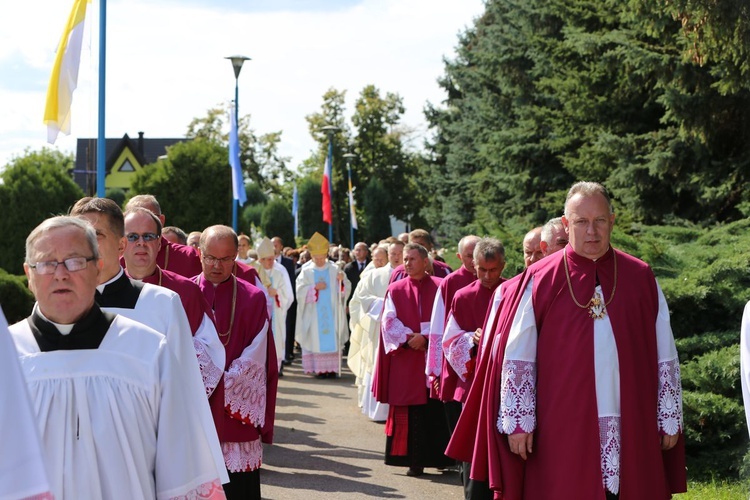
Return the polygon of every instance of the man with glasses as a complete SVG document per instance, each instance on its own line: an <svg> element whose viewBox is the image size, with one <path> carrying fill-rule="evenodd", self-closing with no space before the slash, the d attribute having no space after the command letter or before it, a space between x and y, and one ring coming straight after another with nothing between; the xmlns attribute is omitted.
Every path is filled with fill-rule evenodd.
<svg viewBox="0 0 750 500"><path fill-rule="evenodd" d="M166 337L167 345L174 354L181 369L181 383L185 385L187 394L192 400L203 425L203 431L210 444L214 460L223 482L228 482L228 476L223 466L223 460L212 416L209 408L193 342L189 321L178 294L166 288L137 282L126 275L119 260L125 249L127 241L125 234L123 213L119 206L111 199L85 197L76 202L71 210L71 215L79 217L89 222L95 229L102 266L95 297L97 304L105 311L122 315L149 326Z"/></svg>
<svg viewBox="0 0 750 500"><path fill-rule="evenodd" d="M125 272L133 279L167 288L178 294L188 318L200 369L207 395L211 394L217 385L222 374L225 361L225 353L217 334L213 319L213 315L199 288L193 281L178 274L159 268L156 263L156 256L161 246L161 222L151 211L140 207L134 207L124 212L124 220L127 243L123 255L126 266ZM223 407L211 408L215 419L223 413Z"/></svg>
<svg viewBox="0 0 750 500"><path fill-rule="evenodd" d="M172 271L185 277L190 278L200 273L201 269L198 251L192 246L173 243L161 236L161 247L156 259L157 263L161 269ZM155 196L147 194L135 196L129 200L125 208L128 209L136 207L146 208L155 214L160 220L163 227L165 225L166 217L162 212L159 204Z"/></svg>
<svg viewBox="0 0 750 500"><path fill-rule="evenodd" d="M278 370L273 336L269 334L269 322L264 294L257 288L232 274L238 247L238 237L230 227L216 224L203 231L200 242L203 272L194 278L214 312L218 334L227 353L223 379L210 399L220 401L225 410L222 418L216 424L230 480L225 489L228 499L261 499L259 470L262 462L262 442L272 443Z"/></svg>
<svg viewBox="0 0 750 500"><path fill-rule="evenodd" d="M43 222L27 237L24 269L37 302L30 317L9 327L31 397L34 416L41 434L42 446L52 493L57 498L224 498L210 443L202 427L199 405L206 403L191 396L189 384L174 383L184 378L184 368L174 357L163 335L140 323L102 310L95 302L96 288L104 266L97 247L97 236L91 225L77 217L54 217Z"/></svg>

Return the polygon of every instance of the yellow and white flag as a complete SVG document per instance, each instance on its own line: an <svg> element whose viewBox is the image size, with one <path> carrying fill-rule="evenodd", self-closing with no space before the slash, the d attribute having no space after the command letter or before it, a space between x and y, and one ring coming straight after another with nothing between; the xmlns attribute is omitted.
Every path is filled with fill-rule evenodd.
<svg viewBox="0 0 750 500"><path fill-rule="evenodd" d="M58 47L48 89L44 117L44 122L48 129L48 142L54 144L60 131L66 135L70 134L70 112L72 100L72 94L76 87L77 83L84 28L84 23L87 5L92 0L74 0L74 4Z"/></svg>

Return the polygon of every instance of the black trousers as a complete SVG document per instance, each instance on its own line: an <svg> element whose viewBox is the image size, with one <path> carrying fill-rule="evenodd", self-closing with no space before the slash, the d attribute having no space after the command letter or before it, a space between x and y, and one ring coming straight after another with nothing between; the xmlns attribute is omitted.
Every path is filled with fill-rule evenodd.
<svg viewBox="0 0 750 500"><path fill-rule="evenodd" d="M285 359L291 360L294 352L295 332L296 322L297 304L296 299L287 311L286 322L285 349ZM291 285L294 286L294 280Z"/></svg>
<svg viewBox="0 0 750 500"><path fill-rule="evenodd" d="M450 432L445 417L445 412L443 403L437 400L428 398L427 404L408 406L408 455L391 455L392 437L386 436L386 446L385 461L386 465L403 466L414 468L433 467L440 468L455 465L455 461L443 454L450 438Z"/></svg>
<svg viewBox="0 0 750 500"><path fill-rule="evenodd" d="M470 479L469 475L471 467L471 462L461 462L461 477L464 490L464 496L465 500L493 500L494 496L487 481L478 481Z"/></svg>
<svg viewBox="0 0 750 500"><path fill-rule="evenodd" d="M261 500L260 475L260 469L248 472L229 472L229 476L230 482L223 485L227 500Z"/></svg>

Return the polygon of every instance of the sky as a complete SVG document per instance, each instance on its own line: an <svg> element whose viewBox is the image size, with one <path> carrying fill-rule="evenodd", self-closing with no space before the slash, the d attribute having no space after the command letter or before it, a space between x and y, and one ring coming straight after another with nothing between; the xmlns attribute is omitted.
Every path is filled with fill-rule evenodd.
<svg viewBox="0 0 750 500"><path fill-rule="evenodd" d="M147 138L184 136L191 119L206 116L207 110L234 99L235 77L227 56L242 55L252 58L244 64L239 79L239 115L251 115L250 125L257 135L283 130L279 153L290 158L289 166L294 169L316 148L304 116L320 111L323 94L330 88L347 91L346 116L351 116L357 96L366 85L373 84L381 91L399 93L406 108L402 123L416 131L411 143L418 148L429 135L423 113L425 103L442 104L446 95L436 82L444 73L444 58L453 59L459 36L484 10L483 0L111 0L107 1L106 137L137 136L142 130ZM0 168L27 149L38 150L47 145L47 131L42 121L48 83L57 47L74 0L37 0L12 3L0 20ZM99 0L94 0L88 7L78 86L73 96L71 136L60 135L53 147L67 153L74 152L77 138L97 136Z"/></svg>

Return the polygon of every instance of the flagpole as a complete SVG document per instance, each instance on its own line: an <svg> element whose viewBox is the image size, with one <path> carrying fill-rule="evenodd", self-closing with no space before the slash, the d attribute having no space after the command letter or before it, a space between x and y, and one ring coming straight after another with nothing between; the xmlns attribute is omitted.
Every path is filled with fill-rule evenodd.
<svg viewBox="0 0 750 500"><path fill-rule="evenodd" d="M235 104L234 108L235 116L235 121L237 128L238 142L239 140L239 115L238 108L239 110L238 101L238 79L239 73L238 71L235 81ZM232 227L236 234L238 227L238 206L239 200L232 197Z"/></svg>
<svg viewBox="0 0 750 500"><path fill-rule="evenodd" d="M352 181L351 162L356 155L352 153L347 153L342 156L345 158L348 172L349 198L349 205L350 233L350 248L354 250L354 223L353 219L354 215L353 199L353 195L352 191L353 187Z"/></svg>
<svg viewBox="0 0 750 500"><path fill-rule="evenodd" d="M239 117L238 94L238 80L243 63L251 58L239 55L224 57L232 62L235 78L235 98L234 103L235 121L237 132L237 140L239 144ZM237 232L238 226L238 208L241 198L244 199L238 192L236 199L233 195L232 202L232 227L235 232ZM235 189L244 189L244 183L243 183Z"/></svg>
<svg viewBox="0 0 750 500"><path fill-rule="evenodd" d="M292 209L294 221L293 225L293 229L295 241L298 235L298 225L299 227L298 218L298 213L299 207L297 186L295 181L294 185L293 196Z"/></svg>
<svg viewBox="0 0 750 500"><path fill-rule="evenodd" d="M105 76L106 70L106 0L100 0L99 66L98 87L98 127L97 150L97 197L105 197L105 178L106 172L105 163L106 159L105 128L105 84L106 80Z"/></svg>

